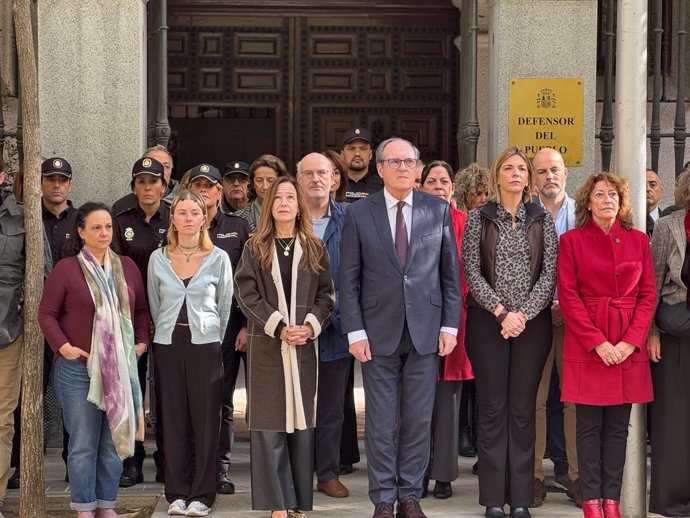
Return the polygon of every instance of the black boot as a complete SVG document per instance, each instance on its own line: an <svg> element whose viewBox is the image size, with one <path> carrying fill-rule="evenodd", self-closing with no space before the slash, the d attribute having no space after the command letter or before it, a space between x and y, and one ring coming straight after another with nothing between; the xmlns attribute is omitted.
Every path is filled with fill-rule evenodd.
<svg viewBox="0 0 690 518"><path fill-rule="evenodd" d="M458 452L460 456L469 458L476 456L476 451L472 442L470 433L470 429L469 425L465 426L461 426L459 429L459 447Z"/></svg>

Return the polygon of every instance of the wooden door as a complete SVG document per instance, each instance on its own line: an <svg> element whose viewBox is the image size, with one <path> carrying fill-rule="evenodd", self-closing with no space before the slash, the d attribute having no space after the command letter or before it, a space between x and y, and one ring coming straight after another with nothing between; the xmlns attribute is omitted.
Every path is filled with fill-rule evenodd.
<svg viewBox="0 0 690 518"><path fill-rule="evenodd" d="M276 154L285 160L289 168L307 152L329 148L339 149L342 134L353 126L366 126L371 130L375 144L392 135L409 139L419 147L425 160L443 158L456 165L458 51L453 42L458 33L459 12L449 0L419 1L404 0L373 6L362 0L352 0L347 3L307 0L299 2L273 0L222 2L169 0L168 85L171 124L180 172L211 155L219 166L230 160L252 161L261 151Z"/></svg>

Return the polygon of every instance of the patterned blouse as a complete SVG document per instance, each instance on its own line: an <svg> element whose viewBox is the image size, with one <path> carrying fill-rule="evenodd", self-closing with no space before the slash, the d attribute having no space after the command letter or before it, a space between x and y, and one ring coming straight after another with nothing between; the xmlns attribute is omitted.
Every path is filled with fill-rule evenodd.
<svg viewBox="0 0 690 518"><path fill-rule="evenodd" d="M515 217L516 227L512 229L512 215L499 203L497 209L498 238L496 243L495 290L481 273L480 248L482 217L478 209L470 210L463 235L462 253L466 278L473 296L477 303L486 310L493 312L498 305L502 304L510 311L523 311L529 320L536 316L551 303L556 281L557 251L558 240L553 219L550 213L546 212L543 223L544 229L544 246L541 272L535 285L531 288L530 249L525 222L526 211L523 203L519 205Z"/></svg>

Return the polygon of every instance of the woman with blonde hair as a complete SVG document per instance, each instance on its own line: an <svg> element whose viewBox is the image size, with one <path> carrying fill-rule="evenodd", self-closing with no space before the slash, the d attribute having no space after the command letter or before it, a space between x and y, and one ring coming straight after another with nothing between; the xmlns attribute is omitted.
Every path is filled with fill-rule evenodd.
<svg viewBox="0 0 690 518"><path fill-rule="evenodd" d="M317 337L328 323L334 303L334 289L330 274L329 260L323 244L313 231L310 213L300 187L294 178L282 177L277 179L265 197L259 228L246 245L235 276L237 301L248 319L248 408L251 449L252 508L259 510L272 510L272 518L299 518L312 508L313 493L315 402L318 360Z"/></svg>
<svg viewBox="0 0 690 518"><path fill-rule="evenodd" d="M478 440L480 504L486 505L486 518L504 518L503 506L508 501L513 518L530 518L528 507L533 504L533 481L536 395L543 367L551 347L552 333L550 308L555 282L558 239L551 214L532 201L533 172L530 161L520 149L513 146L500 153L493 162L489 179L489 203L469 212L463 236L462 247L466 277L470 290L467 315L466 348L474 371L478 403Z"/></svg>
<svg viewBox="0 0 690 518"><path fill-rule="evenodd" d="M229 318L233 290L231 265L227 253L212 244L206 225L207 212L205 200L194 191L182 191L174 198L171 208L171 219L167 234L168 245L155 251L149 261L147 283L151 313L155 329L153 351L155 359L155 373L162 417L165 460L165 496L169 503L168 515L206 516L215 499L223 378L221 346Z"/></svg>

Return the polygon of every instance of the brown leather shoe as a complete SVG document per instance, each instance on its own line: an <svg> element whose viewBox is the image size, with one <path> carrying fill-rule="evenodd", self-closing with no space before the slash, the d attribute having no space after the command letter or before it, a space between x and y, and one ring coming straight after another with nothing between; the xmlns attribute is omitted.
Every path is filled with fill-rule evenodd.
<svg viewBox="0 0 690 518"><path fill-rule="evenodd" d="M579 479L575 479L570 485L566 491L566 495L574 502L577 507L582 508L582 498L580 484Z"/></svg>
<svg viewBox="0 0 690 518"><path fill-rule="evenodd" d="M420 505L418 501L414 498L410 498L404 502L398 504L397 514L397 518L427 518L422 510Z"/></svg>
<svg viewBox="0 0 690 518"><path fill-rule="evenodd" d="M533 502L532 507L539 507L541 506L546 495L545 485L543 481L537 478L534 478L533 487Z"/></svg>
<svg viewBox="0 0 690 518"><path fill-rule="evenodd" d="M395 518L394 511L394 507L392 503L382 502L376 504L374 512L371 518Z"/></svg>
<svg viewBox="0 0 690 518"><path fill-rule="evenodd" d="M349 492L346 486L341 483L338 478L334 478L326 481L317 483L317 490L322 492L331 497L338 498L343 498L348 496Z"/></svg>

